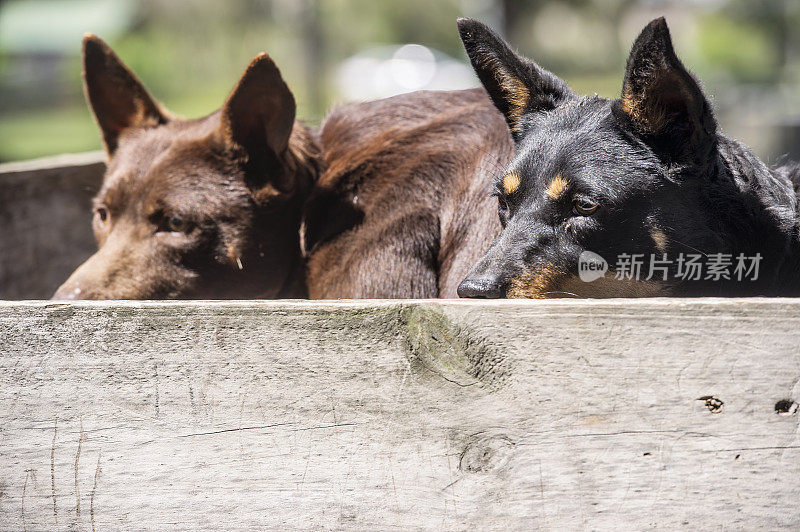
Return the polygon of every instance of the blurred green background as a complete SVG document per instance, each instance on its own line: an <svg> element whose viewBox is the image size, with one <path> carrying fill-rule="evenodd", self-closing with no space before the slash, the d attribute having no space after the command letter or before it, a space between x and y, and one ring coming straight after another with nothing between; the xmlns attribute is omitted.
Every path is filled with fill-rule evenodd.
<svg viewBox="0 0 800 532"><path fill-rule="evenodd" d="M716 0L700 1L614 0L405 0L398 2L367 0L0 0L0 162L100 148L100 139L83 100L80 77L80 38L87 31L103 37L146 84L152 94L175 113L190 117L205 115L219 107L251 58L265 50L277 61L298 102L298 115L311 124L318 123L330 106L343 101L376 98L419 88L461 88L478 84L466 65L454 22L459 15L479 18L499 30L518 50L566 79L577 92L617 97L629 45L644 25L655 16L666 15L679 54L702 81L717 110L723 130L751 145L759 155L773 162L784 154L800 159L800 2L785 0Z"/></svg>

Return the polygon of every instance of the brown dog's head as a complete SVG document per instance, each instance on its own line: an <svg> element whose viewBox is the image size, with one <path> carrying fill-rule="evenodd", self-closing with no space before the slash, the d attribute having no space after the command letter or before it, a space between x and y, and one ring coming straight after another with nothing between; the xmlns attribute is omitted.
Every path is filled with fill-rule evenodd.
<svg viewBox="0 0 800 532"><path fill-rule="evenodd" d="M319 153L308 131L295 122L295 101L275 64L265 53L255 57L220 110L199 120L183 120L172 115L151 98L141 83L101 39L88 34L83 41L84 86L87 99L102 133L109 159L102 188L95 198L93 228L99 248L57 291L53 299L123 299L214 298L302 296L301 267L298 231L302 205L318 173Z"/></svg>

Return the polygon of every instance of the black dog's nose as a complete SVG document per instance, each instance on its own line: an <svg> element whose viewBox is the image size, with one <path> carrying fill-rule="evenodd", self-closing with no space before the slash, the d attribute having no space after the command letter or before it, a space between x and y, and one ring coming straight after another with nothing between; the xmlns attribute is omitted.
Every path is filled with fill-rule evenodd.
<svg viewBox="0 0 800 532"><path fill-rule="evenodd" d="M504 286L496 279L485 277L466 277L460 284L457 289L457 294L462 298L485 298L492 299L503 298L505 294Z"/></svg>

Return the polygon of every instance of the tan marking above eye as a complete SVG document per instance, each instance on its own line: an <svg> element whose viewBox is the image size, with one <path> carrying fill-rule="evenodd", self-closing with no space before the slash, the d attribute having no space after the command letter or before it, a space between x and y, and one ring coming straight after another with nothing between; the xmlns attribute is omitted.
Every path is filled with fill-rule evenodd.
<svg viewBox="0 0 800 532"><path fill-rule="evenodd" d="M549 198L555 200L561 197L566 191L568 187L568 183L566 179L559 175L556 175L550 182L546 190L546 193Z"/></svg>
<svg viewBox="0 0 800 532"><path fill-rule="evenodd" d="M502 184L502 188L506 194L512 194L518 190L521 183L521 179L519 175L515 172L510 172L503 177Z"/></svg>

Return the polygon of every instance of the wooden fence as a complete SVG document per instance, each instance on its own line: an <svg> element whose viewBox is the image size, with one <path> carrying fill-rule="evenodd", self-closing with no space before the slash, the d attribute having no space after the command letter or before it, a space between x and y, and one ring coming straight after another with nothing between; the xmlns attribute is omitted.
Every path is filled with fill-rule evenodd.
<svg viewBox="0 0 800 532"><path fill-rule="evenodd" d="M792 300L658 300L494 302L456 301L0 303L0 530L221 529L536 529L798 529L800 525L800 422L795 401L800 397L800 302Z"/></svg>
<svg viewBox="0 0 800 532"><path fill-rule="evenodd" d="M91 229L91 199L99 187L105 166L103 152L92 152L81 154L65 155L32 161L0 165L0 299L38 299L49 298L70 273L96 249Z"/></svg>

